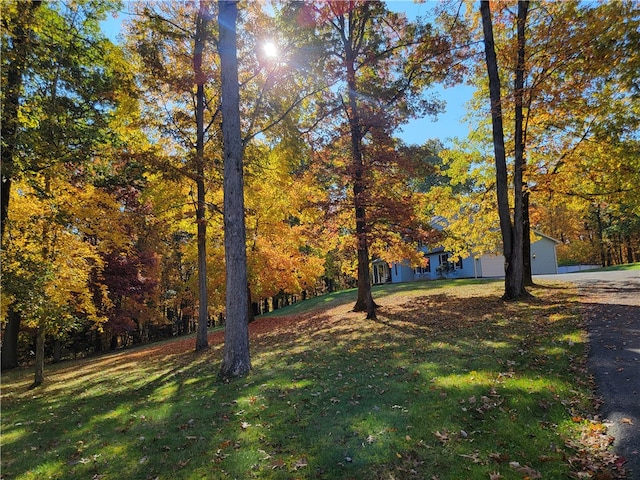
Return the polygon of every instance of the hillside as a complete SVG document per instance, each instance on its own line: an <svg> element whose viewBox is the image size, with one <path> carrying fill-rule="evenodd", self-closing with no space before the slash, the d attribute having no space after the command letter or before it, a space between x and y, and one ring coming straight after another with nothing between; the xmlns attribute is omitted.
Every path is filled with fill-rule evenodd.
<svg viewBox="0 0 640 480"><path fill-rule="evenodd" d="M533 289L536 298L528 303L504 303L499 298L501 283L467 281L417 283L385 286L373 291L380 306L378 321L369 321L350 311L354 292L342 292L295 305L255 321L250 328L253 370L247 378L231 383L217 382L223 332L210 334L211 349L202 355L193 353L193 339L182 339L100 357L50 366L46 384L30 391L31 371L14 371L2 376L2 478L117 479L126 471L129 479L253 478L400 479L458 479L589 478L599 472L616 479L615 458L606 452L609 440L602 425L590 419L596 408L584 362L586 340L579 309L570 289L558 284Z"/></svg>

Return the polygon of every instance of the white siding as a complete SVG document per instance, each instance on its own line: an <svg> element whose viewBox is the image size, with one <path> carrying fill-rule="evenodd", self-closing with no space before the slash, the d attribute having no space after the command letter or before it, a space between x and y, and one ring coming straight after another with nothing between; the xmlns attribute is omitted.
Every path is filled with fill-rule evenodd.
<svg viewBox="0 0 640 480"><path fill-rule="evenodd" d="M531 264L532 274L536 275L549 274L554 274L558 273L557 267L556 248L556 242L548 237L542 237L531 244Z"/></svg>
<svg viewBox="0 0 640 480"><path fill-rule="evenodd" d="M480 257L480 268L478 274L479 277L487 278L490 277L503 277L505 274L504 263L504 257L500 255L485 254Z"/></svg>

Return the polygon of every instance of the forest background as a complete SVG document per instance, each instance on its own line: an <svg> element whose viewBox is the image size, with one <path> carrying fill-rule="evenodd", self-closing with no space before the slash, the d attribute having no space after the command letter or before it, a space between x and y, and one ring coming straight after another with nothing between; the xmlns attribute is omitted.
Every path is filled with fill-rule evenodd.
<svg viewBox="0 0 640 480"><path fill-rule="evenodd" d="M225 322L225 261L219 39L215 2L129 2L118 44L106 37L103 22L124 8L119 2L84 0L64 3L6 2L2 14L2 277L3 369L31 359L33 350L55 360L195 332ZM482 33L476 1L431 4L428 16L407 18L400 2L257 3L240 3L237 44L244 183L248 311L255 315L297 300L356 285L359 270L373 258L425 267L417 245L444 246L453 256L500 252L487 77L484 69ZM636 2L530 2L525 98L527 151L525 177L530 227L560 240L560 263L599 263L603 265L638 261L640 237L639 72L640 13ZM468 136L412 143L399 132L416 119L435 118L447 108L437 93L461 83L474 92L466 105ZM496 47L503 79L505 125L513 121L516 34L515 1L494 5ZM434 228L433 219L439 218L442 230Z"/></svg>

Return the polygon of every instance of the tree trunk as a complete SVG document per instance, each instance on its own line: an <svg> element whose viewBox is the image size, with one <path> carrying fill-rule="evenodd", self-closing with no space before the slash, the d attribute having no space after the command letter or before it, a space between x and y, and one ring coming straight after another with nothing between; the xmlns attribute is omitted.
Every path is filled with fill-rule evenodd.
<svg viewBox="0 0 640 480"><path fill-rule="evenodd" d="M514 186L514 196L513 247L506 278L505 299L517 299L528 295L525 286L524 246L524 203L523 174L524 158L523 101L525 58L525 28L529 1L518 1L517 41L518 47L514 90L515 94L515 141L514 176L513 180Z"/></svg>
<svg viewBox="0 0 640 480"><path fill-rule="evenodd" d="M62 342L59 338L55 338L54 341L54 346L52 363L58 363L61 361L62 357Z"/></svg>
<svg viewBox="0 0 640 480"><path fill-rule="evenodd" d="M496 182L497 200L504 256L507 263L511 255L512 245L512 226L510 218L506 162L502 116L500 84L494 42L490 8L490 1L483 0L480 5L483 27L485 50L485 56L489 81L492 123L492 128L496 173Z"/></svg>
<svg viewBox="0 0 640 480"><path fill-rule="evenodd" d="M603 267L607 266L606 261L606 254L604 242L604 227L602 218L601 214L600 205L596 205L594 212L595 213L597 229L597 239L601 266Z"/></svg>
<svg viewBox="0 0 640 480"><path fill-rule="evenodd" d="M198 282L199 302L198 319L195 350L200 351L208 348L208 337L207 333L208 315L207 261L206 246L206 233L205 202L205 190L203 160L199 152L197 179L197 212L196 216L197 228L198 268ZM203 101L203 85L198 85L198 108L201 118ZM198 127L200 130L202 120L198 118Z"/></svg>
<svg viewBox="0 0 640 480"><path fill-rule="evenodd" d="M625 236L626 254L626 263L634 263L633 246L630 233Z"/></svg>
<svg viewBox="0 0 640 480"><path fill-rule="evenodd" d="M1 363L1 370L4 371L18 367L18 337L21 321L21 316L19 312L15 311L13 307L9 305L7 315L7 323L6 323L2 338Z"/></svg>
<svg viewBox="0 0 640 480"><path fill-rule="evenodd" d="M44 372L45 340L46 335L44 327L38 327L37 331L36 342L35 362L34 377L34 381L31 388L39 387L44 381Z"/></svg>
<svg viewBox="0 0 640 480"><path fill-rule="evenodd" d="M371 287L368 242L368 235L364 197L366 187L365 180L365 167L362 150L362 132L357 102L357 88L354 63L355 59L349 43L345 43L346 53L347 82L348 90L348 114L350 129L352 152L354 208L355 216L358 266L358 277L357 281L358 293L357 300L352 311L358 312L367 311L366 319L376 319L376 305L372 296Z"/></svg>
<svg viewBox="0 0 640 480"><path fill-rule="evenodd" d="M511 220L508 197L508 185L502 116L500 84L489 1L483 0L480 6L483 28L485 47L485 57L489 82L496 174L497 201L506 267L505 276L505 290L503 298L508 299L516 299L527 294L524 284L523 243L523 235L522 160L523 156L522 127L522 97L520 96L519 114L520 118L516 122L516 155L514 179L515 208L513 225ZM524 36L520 44L520 33L524 34L524 21L526 14L527 2L519 2L518 21L519 48L518 57L520 63L520 55L524 55ZM522 95L522 78L518 79L518 74L523 75L523 71L516 74L516 97L519 89ZM516 107L516 117L518 117L518 107Z"/></svg>
<svg viewBox="0 0 640 480"><path fill-rule="evenodd" d="M525 287L534 285L532 275L531 244L531 233L529 213L529 193L528 191L524 193L523 200L523 251L524 273L524 283Z"/></svg>
<svg viewBox="0 0 640 480"><path fill-rule="evenodd" d="M196 98L196 113L197 139L196 143L197 195L196 219L197 225L199 308L195 350L200 351L208 348L208 299L207 276L206 231L206 221L204 146L204 83L206 78L202 70L202 62L206 31L209 17L205 2L201 0L196 21L196 31L194 49L194 74L197 87Z"/></svg>
<svg viewBox="0 0 640 480"><path fill-rule="evenodd" d="M219 48L221 77L221 104L224 151L224 235L226 270L226 316L224 354L219 377L224 380L246 375L251 369L249 347L246 242L246 231L244 215L243 176L243 149L240 126L238 69L236 35L237 1L219 1L218 23L219 31Z"/></svg>

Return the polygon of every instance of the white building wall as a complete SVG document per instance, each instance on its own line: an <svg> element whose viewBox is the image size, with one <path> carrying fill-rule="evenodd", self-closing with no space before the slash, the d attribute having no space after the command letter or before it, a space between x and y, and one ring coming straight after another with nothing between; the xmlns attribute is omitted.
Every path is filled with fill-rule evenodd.
<svg viewBox="0 0 640 480"><path fill-rule="evenodd" d="M536 275L551 274L557 274L558 272L556 250L556 242L553 240L542 236L541 239L536 241L531 244L531 264L532 274Z"/></svg>

